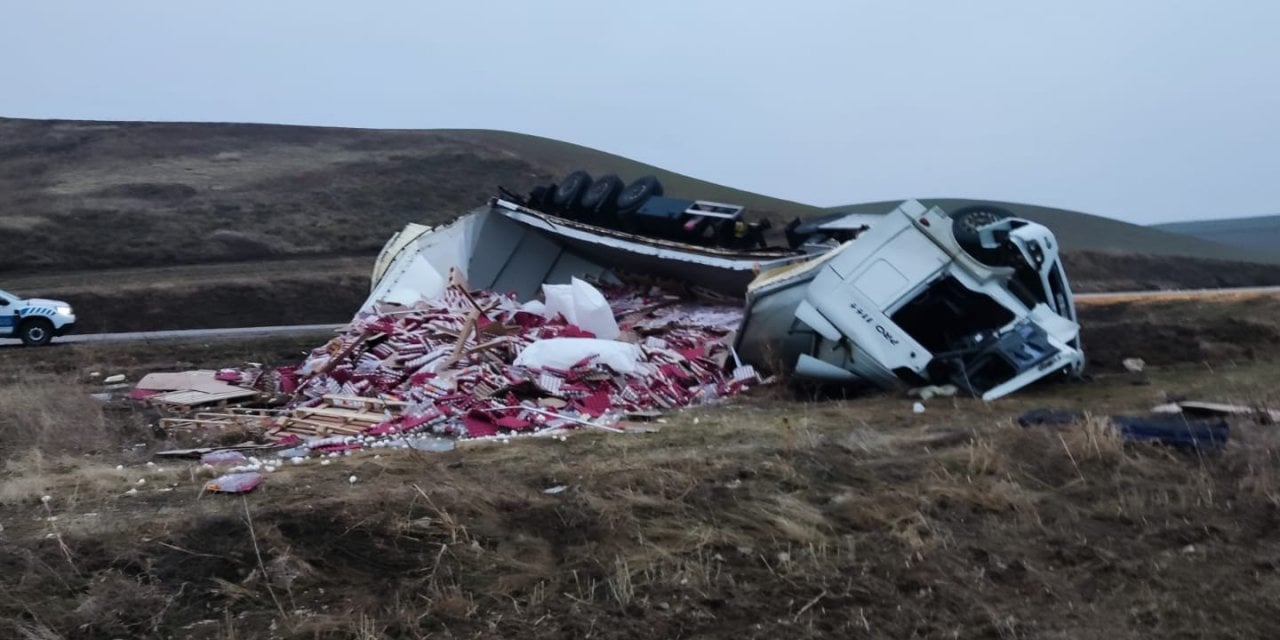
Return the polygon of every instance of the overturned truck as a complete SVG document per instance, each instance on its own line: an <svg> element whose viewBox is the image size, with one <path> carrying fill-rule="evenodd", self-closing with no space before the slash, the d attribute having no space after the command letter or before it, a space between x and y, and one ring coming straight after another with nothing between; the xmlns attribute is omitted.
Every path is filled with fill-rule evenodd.
<svg viewBox="0 0 1280 640"><path fill-rule="evenodd" d="M869 383L889 389L949 383L990 401L1047 377L1079 375L1085 367L1074 303L1053 233L1047 228L994 207L979 206L948 212L910 199L868 225L863 214L854 226L839 215L787 226L787 247L767 247L764 223L745 223L740 205L663 197L659 181L649 176L624 187L615 177L593 182L581 171L562 182L521 197L508 192L449 224L434 228L412 223L388 240L376 262L371 293L362 310L393 304L409 305L444 292L455 270L474 288L513 294L520 302L537 298L543 284L564 284L576 277L609 283L659 278L743 303L743 318L733 341L738 359L763 370L829 383Z"/></svg>

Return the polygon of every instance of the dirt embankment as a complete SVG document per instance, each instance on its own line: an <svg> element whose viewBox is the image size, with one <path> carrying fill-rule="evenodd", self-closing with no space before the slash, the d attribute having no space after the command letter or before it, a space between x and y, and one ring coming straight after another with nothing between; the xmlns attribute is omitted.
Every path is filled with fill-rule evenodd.
<svg viewBox="0 0 1280 640"><path fill-rule="evenodd" d="M1255 287L1280 285L1280 266L1222 260L1136 254L1121 254L1077 251L1066 253L1062 258L1073 289L1079 292L1101 292Z"/></svg>
<svg viewBox="0 0 1280 640"><path fill-rule="evenodd" d="M1149 364L1159 366L1186 364L1226 365L1280 357L1280 298L1268 295L1257 295L1229 300L1196 300L1083 304L1079 311L1082 328L1082 341L1091 369L1107 371L1119 371L1125 358L1140 358Z"/></svg>
<svg viewBox="0 0 1280 640"><path fill-rule="evenodd" d="M301 277L262 282L225 283L187 288L146 288L107 293L83 292L73 298L79 323L76 330L83 333L145 331L157 330L341 323L349 321L368 295L367 277L346 276L334 278Z"/></svg>
<svg viewBox="0 0 1280 640"><path fill-rule="evenodd" d="M368 295L372 256L293 259L99 271L32 274L5 279L4 288L22 295L65 299L77 309L79 331L84 333L332 323L346 322ZM1188 277L1159 275L1169 259L1097 255L1087 257L1087 266L1071 265L1072 287L1079 291L1126 291L1154 287L1196 288L1277 282L1267 278L1267 266L1254 273L1242 270L1239 279L1206 275L1191 267ZM1106 331L1126 331L1134 325L1118 328L1113 321L1124 316L1111 303L1112 311L1092 311L1098 305L1084 305L1082 319L1090 344L1110 344ZM1142 320L1152 327L1166 326L1181 345L1194 327L1172 328L1180 322L1157 314L1148 317L1143 310L1129 320ZM1242 342L1259 346L1256 338L1270 335L1268 321L1245 306L1240 309L1260 327L1257 336L1242 335ZM1216 342L1230 342L1230 336L1218 330ZM1153 274L1151 279L1133 279L1140 270Z"/></svg>

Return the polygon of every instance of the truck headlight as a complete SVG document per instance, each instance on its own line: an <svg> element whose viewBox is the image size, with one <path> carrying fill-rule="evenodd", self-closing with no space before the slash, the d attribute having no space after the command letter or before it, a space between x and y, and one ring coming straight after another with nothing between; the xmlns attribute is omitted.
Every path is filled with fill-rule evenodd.
<svg viewBox="0 0 1280 640"><path fill-rule="evenodd" d="M62 306L57 306L55 310L58 314L68 316L72 315L72 307L68 305L60 305Z"/></svg>

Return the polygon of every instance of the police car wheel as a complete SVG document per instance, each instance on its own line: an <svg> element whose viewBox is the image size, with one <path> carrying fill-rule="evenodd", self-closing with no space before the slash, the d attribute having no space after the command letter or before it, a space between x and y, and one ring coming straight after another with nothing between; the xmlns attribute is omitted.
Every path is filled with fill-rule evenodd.
<svg viewBox="0 0 1280 640"><path fill-rule="evenodd" d="M48 320L40 319L36 319L28 321L22 325L19 334L23 343L28 346L43 346L48 344L52 340L54 332L53 325Z"/></svg>

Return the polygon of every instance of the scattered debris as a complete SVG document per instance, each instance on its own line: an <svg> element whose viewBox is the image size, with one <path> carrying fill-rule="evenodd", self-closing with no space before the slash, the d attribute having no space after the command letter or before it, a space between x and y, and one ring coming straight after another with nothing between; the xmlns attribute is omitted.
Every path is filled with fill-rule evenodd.
<svg viewBox="0 0 1280 640"><path fill-rule="evenodd" d="M145 376L137 383L130 397L171 412L188 413L194 408L215 404L226 405L233 402L259 398L261 392L252 388L253 379L247 387L233 384L218 379L218 372L209 369L174 373L152 373Z"/></svg>
<svg viewBox="0 0 1280 640"><path fill-rule="evenodd" d="M1127 358L1122 361L1122 366L1127 372L1134 373L1142 373L1145 368L1145 361L1140 358Z"/></svg>
<svg viewBox="0 0 1280 640"><path fill-rule="evenodd" d="M239 451L233 450L221 450L203 454L200 458L201 464L215 465L224 464L237 465L246 463L248 459L244 454Z"/></svg>
<svg viewBox="0 0 1280 640"><path fill-rule="evenodd" d="M657 289L616 285L601 291L581 280L574 284L574 300L607 300L612 317L622 318L618 340L604 340L550 310L558 305L544 305L543 315L529 311L509 296L452 285L440 296L408 306L383 306L359 315L346 332L313 352L300 368L299 403L279 421L278 432L325 437L308 445L327 454L371 446L401 446L401 434L425 432L456 437L481 438L587 426L612 430L624 414L691 406L736 393L759 380L755 376L736 379L724 373L734 323L741 317L731 306L682 300Z"/></svg>
<svg viewBox="0 0 1280 640"><path fill-rule="evenodd" d="M248 442L240 444L216 447L207 447L184 449L176 449L157 452L155 456L167 458L199 458L209 453L223 451L244 451L277 449L284 445L279 442L263 443ZM123 469L123 465L119 465L116 469Z"/></svg>
<svg viewBox="0 0 1280 640"><path fill-rule="evenodd" d="M1182 449L1207 450L1219 448L1228 441L1230 429L1225 420L1192 421L1181 417L1135 417L1115 416L1110 419L1125 439L1136 441L1151 441Z"/></svg>
<svg viewBox="0 0 1280 640"><path fill-rule="evenodd" d="M257 472L244 472L224 475L214 479L205 484L204 490L216 493L247 493L259 486L263 480L262 474Z"/></svg>
<svg viewBox="0 0 1280 640"><path fill-rule="evenodd" d="M917 414L921 414L925 413L926 409L925 405L920 402L915 402L912 406L913 413Z"/></svg>
<svg viewBox="0 0 1280 640"><path fill-rule="evenodd" d="M545 494L552 495L558 494L566 490L569 487L566 485L558 485L546 489L542 492Z"/></svg>
<svg viewBox="0 0 1280 640"><path fill-rule="evenodd" d="M935 397L953 397L958 393L959 389L954 385L949 384L945 385L933 385L916 388L908 391L908 397L916 397L926 401Z"/></svg>
<svg viewBox="0 0 1280 640"><path fill-rule="evenodd" d="M117 374L106 377L103 381L104 384L114 384L121 383L125 382L126 378L125 374Z"/></svg>
<svg viewBox="0 0 1280 640"><path fill-rule="evenodd" d="M454 450L456 441L446 438L424 436L422 437L413 437L403 439L409 448L420 451L435 452L444 452Z"/></svg>
<svg viewBox="0 0 1280 640"><path fill-rule="evenodd" d="M1109 420L1123 439L1138 442L1154 442L1182 449L1208 450L1220 447L1229 439L1229 427L1225 421L1193 421L1181 416L1158 415L1153 417L1112 416ZM1017 418L1017 423L1023 427L1062 427L1082 423L1087 417L1083 411L1058 409L1036 409L1026 412Z"/></svg>
<svg viewBox="0 0 1280 640"><path fill-rule="evenodd" d="M1245 416L1254 418L1265 424L1274 424L1280 421L1280 411L1259 407L1195 401L1182 401L1160 405L1151 409L1156 414L1181 414L1198 417L1203 416Z"/></svg>

